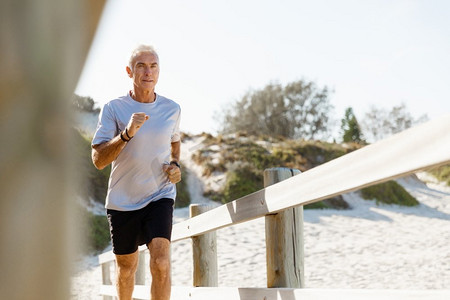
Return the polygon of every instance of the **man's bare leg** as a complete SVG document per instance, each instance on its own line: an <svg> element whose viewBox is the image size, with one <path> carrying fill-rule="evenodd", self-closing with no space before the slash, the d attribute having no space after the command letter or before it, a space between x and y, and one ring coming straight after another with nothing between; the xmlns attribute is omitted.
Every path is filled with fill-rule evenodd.
<svg viewBox="0 0 450 300"><path fill-rule="evenodd" d="M151 296L152 300L170 300L171 289L170 250L170 241L164 238L154 238L148 245L150 253L150 270L152 275Z"/></svg>
<svg viewBox="0 0 450 300"><path fill-rule="evenodd" d="M116 286L119 300L131 300L135 282L135 275L137 267L138 261L138 250L134 253L125 255L116 255L117 275Z"/></svg>

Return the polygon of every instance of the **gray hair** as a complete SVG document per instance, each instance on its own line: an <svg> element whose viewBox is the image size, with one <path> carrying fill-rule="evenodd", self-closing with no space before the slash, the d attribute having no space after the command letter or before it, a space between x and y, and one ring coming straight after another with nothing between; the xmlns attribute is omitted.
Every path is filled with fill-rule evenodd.
<svg viewBox="0 0 450 300"><path fill-rule="evenodd" d="M133 50L129 60L129 66L132 70L133 68L132 64L133 62L133 61L136 57L137 56L142 53L150 53L154 55L155 55L159 64L159 57L156 51L153 47L149 45L144 45L142 44L138 46Z"/></svg>

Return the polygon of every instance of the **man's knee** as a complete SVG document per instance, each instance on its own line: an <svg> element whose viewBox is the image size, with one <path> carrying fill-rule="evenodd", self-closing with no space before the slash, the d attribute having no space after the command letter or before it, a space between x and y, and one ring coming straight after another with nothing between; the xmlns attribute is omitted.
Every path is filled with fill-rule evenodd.
<svg viewBox="0 0 450 300"><path fill-rule="evenodd" d="M154 238L148 246L150 251L150 266L152 274L157 275L163 276L170 272L170 241L164 238Z"/></svg>
<svg viewBox="0 0 450 300"><path fill-rule="evenodd" d="M160 274L165 274L170 271L170 260L169 256L160 256L162 257L151 258L150 266L152 271L152 272L156 272Z"/></svg>
<svg viewBox="0 0 450 300"><path fill-rule="evenodd" d="M138 261L134 255L133 256L125 257L117 257L116 261L117 261L118 274L121 279L125 279L133 277L135 274L137 269Z"/></svg>

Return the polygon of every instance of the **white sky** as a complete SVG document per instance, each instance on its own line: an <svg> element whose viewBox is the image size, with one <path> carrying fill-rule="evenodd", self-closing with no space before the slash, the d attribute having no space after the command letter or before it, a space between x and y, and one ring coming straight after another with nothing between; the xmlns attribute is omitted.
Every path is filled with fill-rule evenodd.
<svg viewBox="0 0 450 300"><path fill-rule="evenodd" d="M270 82L288 83L300 79L316 82L319 87L327 86L333 90L329 100L335 107L333 118L340 120L346 107L352 106L356 115L360 120L372 105L389 109L404 102L411 113L416 117L426 114L432 119L450 112L450 1L424 0L364 0L315 1L287 0L228 0L224 1L198 0L145 1L141 0L108 0L91 50L76 90L77 94L91 97L101 105L107 101L125 94L132 86L125 69L131 49L141 43L154 45L160 57L161 72L156 92L177 101L182 107L182 131L193 133L208 132L215 133L219 126L214 117L214 112L240 98L251 89L260 89Z"/></svg>

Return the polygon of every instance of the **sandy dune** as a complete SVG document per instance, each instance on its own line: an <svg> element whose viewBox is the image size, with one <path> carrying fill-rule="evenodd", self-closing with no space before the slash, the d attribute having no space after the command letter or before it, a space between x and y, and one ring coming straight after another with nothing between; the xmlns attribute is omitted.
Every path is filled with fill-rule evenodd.
<svg viewBox="0 0 450 300"><path fill-rule="evenodd" d="M344 198L352 206L351 210L305 210L304 215L305 261L305 279L307 287L312 288L419 289L450 289L450 188L438 183L429 182L425 184L422 182L432 180L424 173L419 173L419 177L422 181L413 176L398 180L421 204L412 208L383 205L377 206L374 201L362 200L357 193L345 194ZM218 244L219 286L266 287L264 218L249 222L222 229L217 232ZM77 270L72 278L72 299L101 299L98 292L101 281L101 271L95 256L81 258L76 262ZM192 285L192 252L190 239L172 244L172 267L173 285ZM190 172L189 183L192 198L198 203L211 203L202 196L203 182L199 175L201 171L185 157L184 162ZM180 222L188 217L188 208L175 210L174 222ZM192 145L187 145L184 149L192 149Z"/></svg>

